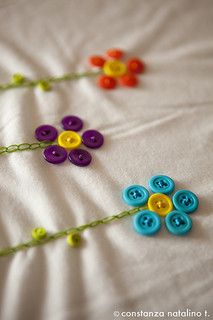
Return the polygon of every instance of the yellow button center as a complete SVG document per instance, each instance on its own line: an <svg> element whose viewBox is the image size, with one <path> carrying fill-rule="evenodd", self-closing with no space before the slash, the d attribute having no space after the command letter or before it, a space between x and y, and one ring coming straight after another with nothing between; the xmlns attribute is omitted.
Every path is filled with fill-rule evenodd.
<svg viewBox="0 0 213 320"><path fill-rule="evenodd" d="M81 143L81 139L80 135L73 131L63 131L63 132L59 134L58 139L58 144L62 147L66 148L67 149L73 149L79 147Z"/></svg>
<svg viewBox="0 0 213 320"><path fill-rule="evenodd" d="M155 212L159 215L163 217L167 215L173 209L173 205L171 199L167 196L163 194L159 193L155 193L149 197L148 204L148 209Z"/></svg>
<svg viewBox="0 0 213 320"><path fill-rule="evenodd" d="M119 77L123 75L127 72L127 69L125 64L118 60L109 60L104 63L103 69L104 73L108 76L115 77Z"/></svg>

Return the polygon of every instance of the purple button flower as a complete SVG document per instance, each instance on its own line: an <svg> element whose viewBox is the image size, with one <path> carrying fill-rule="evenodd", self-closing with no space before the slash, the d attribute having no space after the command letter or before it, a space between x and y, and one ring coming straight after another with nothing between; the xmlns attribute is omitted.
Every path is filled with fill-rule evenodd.
<svg viewBox="0 0 213 320"><path fill-rule="evenodd" d="M49 162L53 164L59 164L63 162L68 158L69 161L75 165L82 167L87 166L91 163L92 157L88 151L79 148L75 148L72 150L69 149L69 156L68 154L68 150L65 148L56 144L46 147L43 153L44 159ZM93 149L100 148L104 142L103 135L99 131L95 130L86 130L82 135L82 141L85 146ZM57 129L50 125L43 125L38 127L35 131L35 136L37 140L42 141L54 141L58 138L58 133ZM83 121L78 117L71 115L69 115L64 117L61 121L62 126L65 131L74 131L73 133L82 129L83 125Z"/></svg>

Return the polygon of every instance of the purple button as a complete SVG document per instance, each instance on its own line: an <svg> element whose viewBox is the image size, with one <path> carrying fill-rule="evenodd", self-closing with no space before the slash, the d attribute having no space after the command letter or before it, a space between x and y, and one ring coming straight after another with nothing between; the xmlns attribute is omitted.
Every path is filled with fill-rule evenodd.
<svg viewBox="0 0 213 320"><path fill-rule="evenodd" d="M37 140L42 141L53 141L57 138L58 132L56 128L50 125L40 125L35 131L35 136Z"/></svg>
<svg viewBox="0 0 213 320"><path fill-rule="evenodd" d="M67 116L66 116L62 119L61 123L62 123L64 129L67 130L76 131L80 131L82 129L83 125L83 121L79 118L75 116L69 115Z"/></svg>
<svg viewBox="0 0 213 320"><path fill-rule="evenodd" d="M97 148L101 147L104 141L103 135L99 132L95 130L88 130L84 132L82 136L82 140L84 145L90 148Z"/></svg>
<svg viewBox="0 0 213 320"><path fill-rule="evenodd" d="M64 162L67 158L67 152L63 147L56 145L50 145L52 146L48 146L43 152L43 155L46 161L47 161L53 164L58 164Z"/></svg>
<svg viewBox="0 0 213 320"><path fill-rule="evenodd" d="M85 150L81 149L75 149L71 151L68 156L68 159L75 165L82 167L89 165L92 159L92 158L89 152Z"/></svg>

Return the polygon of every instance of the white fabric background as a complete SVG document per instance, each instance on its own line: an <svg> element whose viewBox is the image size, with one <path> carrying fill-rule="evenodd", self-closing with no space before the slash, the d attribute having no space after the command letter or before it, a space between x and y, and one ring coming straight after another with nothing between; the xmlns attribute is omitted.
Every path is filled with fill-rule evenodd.
<svg viewBox="0 0 213 320"><path fill-rule="evenodd" d="M67 162L60 166L52 166L43 160L41 150L0 156L1 197L0 206L0 247L13 245L29 239L32 228L42 225L52 232L119 212L128 208L121 200L121 190L129 184L140 184L146 186L149 178L156 173L167 174L175 179L177 188L187 188L198 194L200 199L200 208L193 216L194 227L190 235L184 238L178 238L171 235L163 228L159 234L152 238L141 237L133 231L130 218L84 232L85 246L81 250L69 249L64 239L8 257L0 258L0 320L67 320L71 319L104 320L114 319L113 311L172 311L189 309L202 312L206 309L213 320L213 252L213 219L212 181L213 99L212 81L213 67L213 4L211 0L148 1L58 0L0 0L0 83L7 82L13 73L20 72L32 79L46 75L58 75L71 71L78 71L87 69L87 57L94 53L101 54L113 46L124 48L130 55L142 57L148 65L146 74L142 75L140 88L130 90L121 88L108 92L100 90L92 79L87 79L55 85L51 92L25 89L8 91L0 94L0 145L34 141L33 134L35 128L43 122L58 126L61 118L67 114L74 114L83 118L86 128L98 128L105 136L105 146L93 152L93 163L87 168L74 167Z"/></svg>

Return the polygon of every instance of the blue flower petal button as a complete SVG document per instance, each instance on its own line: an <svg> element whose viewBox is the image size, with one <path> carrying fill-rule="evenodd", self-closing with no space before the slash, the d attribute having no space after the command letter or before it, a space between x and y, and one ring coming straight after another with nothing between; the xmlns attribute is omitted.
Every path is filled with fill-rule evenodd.
<svg viewBox="0 0 213 320"><path fill-rule="evenodd" d="M170 177L163 175L155 175L157 176L153 176L149 181L149 188L150 188L152 192L156 193L171 194L173 191L175 187L175 183L174 182Z"/></svg>
<svg viewBox="0 0 213 320"><path fill-rule="evenodd" d="M182 235L186 234L191 230L192 226L192 220L189 215L185 213L180 211L175 210L171 212L166 216L165 221L166 226L169 232L175 235Z"/></svg>
<svg viewBox="0 0 213 320"><path fill-rule="evenodd" d="M136 207L144 205L147 201L149 196L149 193L147 189L142 186L138 185L132 185L124 189L122 195L124 202L131 206L135 206Z"/></svg>
<svg viewBox="0 0 213 320"><path fill-rule="evenodd" d="M144 210L139 212L134 216L133 221L133 225L136 232L142 235L150 236L155 234L160 230L161 226L161 221L158 215L154 212L148 210Z"/></svg>
<svg viewBox="0 0 213 320"><path fill-rule="evenodd" d="M195 211L198 207L199 203L198 197L192 192L188 190L178 190L173 196L173 203L176 209L187 213L191 213Z"/></svg>

